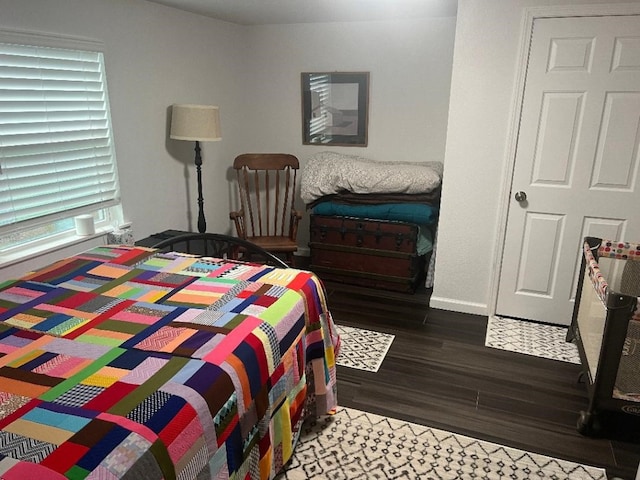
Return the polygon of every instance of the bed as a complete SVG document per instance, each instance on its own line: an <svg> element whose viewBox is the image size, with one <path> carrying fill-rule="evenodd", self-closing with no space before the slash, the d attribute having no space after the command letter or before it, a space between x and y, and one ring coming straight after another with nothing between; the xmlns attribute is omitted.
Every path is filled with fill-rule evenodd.
<svg viewBox="0 0 640 480"><path fill-rule="evenodd" d="M613 241L592 237L584 237L583 253L572 320L566 339L576 343L584 370L583 375L589 396L589 403L586 409L580 412L577 422L577 428L580 433L587 435L597 434L603 425L602 413L615 412L638 415L640 408L640 245L624 241Z"/></svg>
<svg viewBox="0 0 640 480"><path fill-rule="evenodd" d="M0 478L8 480L29 478L136 479L273 478L291 457L305 417L332 413L336 406L335 357L339 342L319 279L309 272L132 246L109 245L95 248L0 285Z"/></svg>
<svg viewBox="0 0 640 480"><path fill-rule="evenodd" d="M311 214L311 268L324 278L380 288L414 292L419 278L425 277L425 288L431 288L433 284L435 261L435 243L443 169L443 164L438 161L404 162L374 160L359 156L326 151L313 155L303 168L301 178L301 196ZM386 231L415 230L415 248L399 257L399 247L391 250L372 248L365 251L362 247L366 242L361 237L367 229L378 233L382 227ZM364 226L359 232L354 232L359 241L352 244L345 242L327 245L318 239L318 231L328 228L329 217L342 224L353 220ZM401 264L407 267L391 275L382 273ZM344 247L343 260L338 259L334 254ZM426 272L424 264L428 261Z"/></svg>

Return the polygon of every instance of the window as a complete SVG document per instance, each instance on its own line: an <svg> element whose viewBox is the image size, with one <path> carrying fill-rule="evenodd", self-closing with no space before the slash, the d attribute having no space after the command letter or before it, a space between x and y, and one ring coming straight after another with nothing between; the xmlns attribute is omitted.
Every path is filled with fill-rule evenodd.
<svg viewBox="0 0 640 480"><path fill-rule="evenodd" d="M44 238L73 229L73 217L81 213L92 213L97 221L108 220L109 207L119 204L118 182L111 128L105 71L102 52L83 49L40 46L6 42L0 44L0 239L0 250L17 244ZM7 36L0 34L0 43Z"/></svg>

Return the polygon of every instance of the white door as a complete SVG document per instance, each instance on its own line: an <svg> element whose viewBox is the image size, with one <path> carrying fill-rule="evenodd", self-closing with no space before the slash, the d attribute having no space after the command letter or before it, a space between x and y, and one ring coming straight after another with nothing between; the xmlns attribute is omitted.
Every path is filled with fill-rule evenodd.
<svg viewBox="0 0 640 480"><path fill-rule="evenodd" d="M497 315L566 325L570 323L575 293L581 239L587 235L615 240L640 241L640 22L640 16L608 16L535 19L534 24L521 115L496 310Z"/></svg>

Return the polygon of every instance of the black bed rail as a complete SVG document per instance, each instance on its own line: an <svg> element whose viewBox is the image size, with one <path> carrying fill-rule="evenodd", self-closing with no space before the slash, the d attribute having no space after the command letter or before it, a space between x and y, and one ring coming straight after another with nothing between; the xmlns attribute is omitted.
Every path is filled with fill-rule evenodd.
<svg viewBox="0 0 640 480"><path fill-rule="evenodd" d="M228 259L261 263L280 268L290 268L287 264L280 258L247 240L223 234L211 233L188 233L171 237L154 244L152 248L164 251L176 251L184 253Z"/></svg>

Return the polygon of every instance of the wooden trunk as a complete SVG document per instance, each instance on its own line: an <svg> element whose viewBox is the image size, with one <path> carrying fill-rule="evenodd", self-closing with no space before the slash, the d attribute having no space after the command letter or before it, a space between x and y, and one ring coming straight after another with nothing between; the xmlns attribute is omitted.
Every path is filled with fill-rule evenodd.
<svg viewBox="0 0 640 480"><path fill-rule="evenodd" d="M309 268L323 279L387 290L414 292L425 271L425 256L419 256L416 251L416 245L418 234L418 226L410 223L335 216L311 215L310 238L311 264Z"/></svg>

